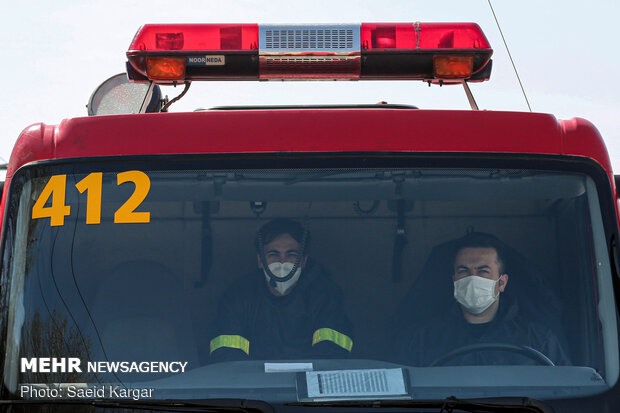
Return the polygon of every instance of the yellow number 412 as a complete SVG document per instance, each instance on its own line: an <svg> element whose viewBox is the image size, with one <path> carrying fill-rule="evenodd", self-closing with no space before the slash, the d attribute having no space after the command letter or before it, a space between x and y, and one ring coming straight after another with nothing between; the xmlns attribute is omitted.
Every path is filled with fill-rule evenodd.
<svg viewBox="0 0 620 413"><path fill-rule="evenodd" d="M65 205L66 197L66 189L67 175L54 175L50 179L33 206L32 213L33 219L50 217L50 226L63 226L65 217L71 214L71 206ZM143 171L124 171L117 174L117 186L131 181L135 185L134 192L114 214L114 224L139 223L150 223L150 212L139 212L135 211L145 199L150 189L150 179ZM102 172L93 172L74 185L80 193L87 192L86 209L86 224L101 224L102 194ZM51 199L51 206L46 206Z"/></svg>

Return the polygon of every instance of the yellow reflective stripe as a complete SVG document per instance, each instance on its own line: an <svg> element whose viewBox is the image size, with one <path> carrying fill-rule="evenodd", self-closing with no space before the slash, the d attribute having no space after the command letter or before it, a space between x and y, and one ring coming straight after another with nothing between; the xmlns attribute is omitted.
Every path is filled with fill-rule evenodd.
<svg viewBox="0 0 620 413"><path fill-rule="evenodd" d="M314 332L313 337L312 344L313 346L318 343L325 340L330 341L350 352L352 349L353 344L352 339L348 336L337 331L329 328L320 328Z"/></svg>
<svg viewBox="0 0 620 413"><path fill-rule="evenodd" d="M249 356L249 348L250 344L248 340L242 336L236 335L221 335L214 338L210 341L210 353L212 353L216 350L223 347L234 348L239 349L243 351Z"/></svg>

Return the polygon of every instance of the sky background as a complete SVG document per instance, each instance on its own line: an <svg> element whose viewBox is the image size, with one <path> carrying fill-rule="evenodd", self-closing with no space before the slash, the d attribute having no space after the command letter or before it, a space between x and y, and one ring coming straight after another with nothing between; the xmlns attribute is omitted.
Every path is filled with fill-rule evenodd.
<svg viewBox="0 0 620 413"><path fill-rule="evenodd" d="M472 90L480 108L490 110L527 111L526 104L487 0L457 1L354 0L350 1L324 0L299 1L267 0L122 1L112 0L90 0L20 1L0 0L0 34L3 56L0 72L3 82L0 103L0 156L7 162L17 137L23 129L33 123L57 124L64 118L86 116L86 103L97 86L108 77L124 71L127 49L137 29L144 23L291 23L428 22L476 22L481 26L494 50L491 81L472 85ZM620 83L617 78L620 67L619 34L620 0L582 1L518 1L493 0L493 5L514 59L533 111L554 114L558 119L586 118L596 125L606 142L615 172L620 174ZM200 107L255 104L373 103L381 101L413 105L430 109L470 109L463 88L458 86L429 87L421 82L194 82L186 96L171 107L171 111L190 111ZM172 98L182 91L167 86L162 92Z"/></svg>

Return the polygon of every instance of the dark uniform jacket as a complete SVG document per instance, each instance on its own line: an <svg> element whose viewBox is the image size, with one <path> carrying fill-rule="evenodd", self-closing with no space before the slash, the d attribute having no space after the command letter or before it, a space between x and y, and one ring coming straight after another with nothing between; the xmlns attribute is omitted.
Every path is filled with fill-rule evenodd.
<svg viewBox="0 0 620 413"><path fill-rule="evenodd" d="M244 359L289 359L347 357L353 346L351 324L344 312L342 292L340 288L331 278L324 269L308 260L308 264L289 293L284 296L275 296L269 290L262 270L258 269L247 276L238 280L231 286L220 300L218 314L209 347L210 362Z"/></svg>
<svg viewBox="0 0 620 413"><path fill-rule="evenodd" d="M405 334L400 360L406 364L418 366L428 366L451 351L463 346L479 343L501 343L528 346L541 352L557 365L567 365L571 364L556 335L548 328L534 321L528 321L519 316L519 308L517 302L509 297L502 295L497 314L491 322L482 324L470 324L465 320L460 305L455 302L447 312L430 320L425 326ZM447 365L516 365L537 364L532 358L506 350L492 350L488 349L461 355L441 363Z"/></svg>

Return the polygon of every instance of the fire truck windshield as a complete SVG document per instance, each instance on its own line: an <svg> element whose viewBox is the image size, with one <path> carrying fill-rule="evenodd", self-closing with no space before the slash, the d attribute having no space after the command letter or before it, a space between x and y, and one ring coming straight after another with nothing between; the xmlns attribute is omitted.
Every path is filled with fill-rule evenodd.
<svg viewBox="0 0 620 413"><path fill-rule="evenodd" d="M9 279L8 328L3 376L10 393L23 398L171 399L244 398L284 402L364 399L523 396L547 399L574 397L604 392L617 382L619 366L616 315L605 227L612 213L601 208L600 198L610 196L594 175L579 170L501 169L463 160L457 169L441 162L421 165L411 160L390 161L390 168L376 160L360 159L308 163L306 158L276 157L270 160L257 156L227 158L226 167L217 156L160 161L142 160L40 165L23 168L14 177L5 226L6 255L2 271Z"/></svg>

